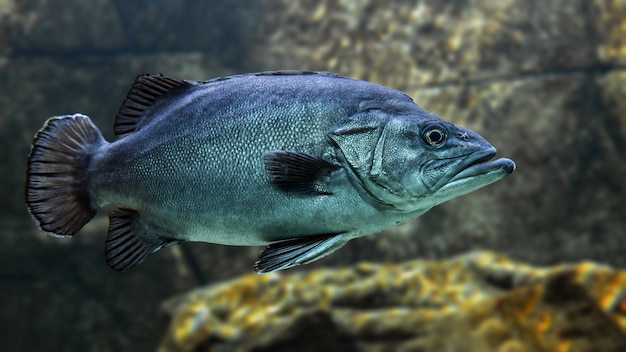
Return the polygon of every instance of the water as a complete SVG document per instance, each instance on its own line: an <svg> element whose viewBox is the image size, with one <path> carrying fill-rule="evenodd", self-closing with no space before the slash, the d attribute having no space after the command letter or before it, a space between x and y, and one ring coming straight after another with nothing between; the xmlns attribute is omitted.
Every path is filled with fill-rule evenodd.
<svg viewBox="0 0 626 352"><path fill-rule="evenodd" d="M2 350L27 351L47 346L50 350L137 351L157 349L169 319L158 309L162 301L198 286L249 273L259 248L241 248L202 244L166 249L129 273L113 273L104 262L103 249L107 219L100 217L72 239L54 239L38 233L23 204L24 169L31 138L48 116L79 112L91 116L111 141L113 118L136 74L151 72L197 81L237 73L276 69L303 69L326 70L387 85L407 92L420 106L480 133L498 148L499 155L513 158L519 167L513 175L488 187L435 208L417 220L374 237L353 241L338 253L301 270L354 264L360 261L399 262L415 258L445 258L474 249L490 249L533 264L546 265L591 260L621 268L626 267L625 152L626 125L623 23L624 6L618 2L554 1L497 2L493 1L261 1L253 5L245 1L160 1L43 2L0 0L0 126L3 170L0 252L0 291L6 303L0 314Z"/></svg>

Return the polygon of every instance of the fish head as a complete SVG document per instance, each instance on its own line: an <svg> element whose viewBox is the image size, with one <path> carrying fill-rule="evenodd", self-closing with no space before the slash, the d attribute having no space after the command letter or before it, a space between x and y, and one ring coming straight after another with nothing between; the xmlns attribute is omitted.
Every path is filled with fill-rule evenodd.
<svg viewBox="0 0 626 352"><path fill-rule="evenodd" d="M347 171L351 181L364 199L377 206L387 209L404 212L426 211L436 205L458 196L463 195L494 182L513 172L515 165L512 160L504 158L492 160L497 150L481 136L470 130L444 120L418 107L402 113L379 110L371 110L351 117L345 121L329 135L335 144L338 158Z"/></svg>

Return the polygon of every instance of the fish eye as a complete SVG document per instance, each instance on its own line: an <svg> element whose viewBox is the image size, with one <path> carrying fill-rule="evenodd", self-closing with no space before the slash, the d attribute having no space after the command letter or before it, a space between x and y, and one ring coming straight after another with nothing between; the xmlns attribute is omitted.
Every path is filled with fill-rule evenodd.
<svg viewBox="0 0 626 352"><path fill-rule="evenodd" d="M426 143L430 145L435 147L439 147L445 142L446 138L446 131L442 128L438 126L429 126L423 131L422 137Z"/></svg>

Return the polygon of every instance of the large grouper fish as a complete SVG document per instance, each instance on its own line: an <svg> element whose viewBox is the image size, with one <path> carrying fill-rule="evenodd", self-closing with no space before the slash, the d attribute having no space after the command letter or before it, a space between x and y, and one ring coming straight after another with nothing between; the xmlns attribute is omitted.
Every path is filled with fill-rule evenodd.
<svg viewBox="0 0 626 352"><path fill-rule="evenodd" d="M26 204L42 231L61 237L74 235L93 218L99 208L111 209L105 255L109 267L119 271L130 269L161 248L185 241L200 241L228 245L251 246L266 245L255 264L256 272L265 273L315 261L337 250L353 238L371 234L416 217L439 204L492 183L512 173L516 164L506 158L492 160L497 150L475 132L445 121L415 104L407 94L386 87L325 72L277 71L233 76L202 82L175 79L150 74L137 77L116 117L114 128L117 139L109 144L87 116L80 114L51 117L35 136L27 163Z"/></svg>

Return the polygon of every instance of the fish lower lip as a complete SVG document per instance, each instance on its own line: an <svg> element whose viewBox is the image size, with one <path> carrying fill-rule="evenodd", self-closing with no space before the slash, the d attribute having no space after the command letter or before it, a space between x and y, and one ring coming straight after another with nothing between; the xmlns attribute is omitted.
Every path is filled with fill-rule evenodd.
<svg viewBox="0 0 626 352"><path fill-rule="evenodd" d="M485 173L489 168L490 170L488 161L494 157L496 153L496 149L492 147L485 150L478 151L468 156L463 166L459 170L449 181L450 182L455 180L469 177Z"/></svg>
<svg viewBox="0 0 626 352"><path fill-rule="evenodd" d="M505 158L501 158L496 160L490 161L495 155L495 150L486 150L488 151L475 153L469 161L465 168L464 168L450 179L449 182L484 174L497 170L502 170L509 174L513 172L515 168L515 164L512 160Z"/></svg>

